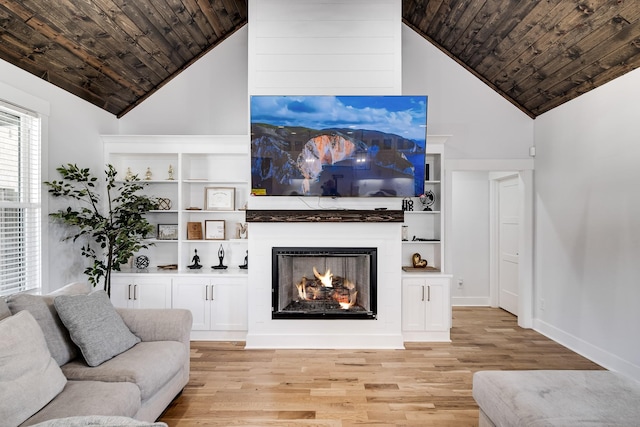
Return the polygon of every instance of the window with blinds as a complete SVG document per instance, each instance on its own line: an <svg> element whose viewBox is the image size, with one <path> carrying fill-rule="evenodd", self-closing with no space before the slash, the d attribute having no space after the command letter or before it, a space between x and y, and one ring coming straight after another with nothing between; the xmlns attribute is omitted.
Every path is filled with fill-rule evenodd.
<svg viewBox="0 0 640 427"><path fill-rule="evenodd" d="M0 101L0 296L7 295L40 287L41 253L40 142L40 120L37 114Z"/></svg>

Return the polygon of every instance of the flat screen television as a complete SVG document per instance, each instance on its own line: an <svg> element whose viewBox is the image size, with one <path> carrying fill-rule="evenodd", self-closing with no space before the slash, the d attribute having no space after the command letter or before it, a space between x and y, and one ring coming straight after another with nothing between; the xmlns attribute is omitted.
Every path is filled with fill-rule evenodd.
<svg viewBox="0 0 640 427"><path fill-rule="evenodd" d="M251 134L251 194L273 196L386 197L412 197L424 193L424 179L427 115L427 96L252 96L250 102Z"/></svg>

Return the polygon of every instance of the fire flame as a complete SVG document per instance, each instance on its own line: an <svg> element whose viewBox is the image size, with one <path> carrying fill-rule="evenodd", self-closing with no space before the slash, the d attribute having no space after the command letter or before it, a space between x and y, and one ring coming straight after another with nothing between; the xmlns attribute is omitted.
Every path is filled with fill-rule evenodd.
<svg viewBox="0 0 640 427"><path fill-rule="evenodd" d="M339 301L339 304L341 308L346 310L347 309L351 308L355 303L357 299L357 291L353 291L350 295L349 297L349 301L343 302L345 301Z"/></svg>
<svg viewBox="0 0 640 427"><path fill-rule="evenodd" d="M324 287L333 287L332 282L333 275L330 270L331 269L327 269L325 273L321 276L314 265L313 270L314 274L317 279L321 282Z"/></svg>
<svg viewBox="0 0 640 427"><path fill-rule="evenodd" d="M358 292L355 283L340 277L337 278L336 286L332 285L334 276L328 268L324 274L320 274L314 265L313 272L317 281L311 281L304 277L295 285L300 299L304 301L313 301L332 300L338 303L342 309L346 310L356 305Z"/></svg>
<svg viewBox="0 0 640 427"><path fill-rule="evenodd" d="M305 285L306 279L307 278L303 277L302 281L296 284L296 287L298 291L299 297L303 300L307 300L306 290Z"/></svg>

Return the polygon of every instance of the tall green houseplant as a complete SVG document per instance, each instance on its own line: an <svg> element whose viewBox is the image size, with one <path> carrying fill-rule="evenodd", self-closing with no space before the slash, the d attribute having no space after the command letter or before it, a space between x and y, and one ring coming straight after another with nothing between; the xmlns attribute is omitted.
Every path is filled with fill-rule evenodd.
<svg viewBox="0 0 640 427"><path fill-rule="evenodd" d="M105 172L105 189L106 203L103 203L97 184L98 178L93 175L88 168L80 168L74 164L67 164L56 169L63 179L57 181L46 181L50 194L55 197L61 197L76 201L74 205L50 214L54 218L73 228L73 234L64 239L76 241L81 238L87 238L82 247L82 255L92 260L92 264L83 271L89 276L89 281L95 288L103 279L103 288L110 296L111 284L111 274L113 270L119 271L122 265L127 263L134 254L148 245L143 241L153 233L153 227L144 216L149 210L157 209L157 200L139 193L144 188L144 184L137 176L123 181L116 180L117 172L112 165L107 165Z"/></svg>

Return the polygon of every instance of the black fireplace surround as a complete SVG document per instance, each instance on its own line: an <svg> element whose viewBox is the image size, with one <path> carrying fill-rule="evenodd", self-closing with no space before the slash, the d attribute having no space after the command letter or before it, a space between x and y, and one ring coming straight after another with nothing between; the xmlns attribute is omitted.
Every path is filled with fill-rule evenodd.
<svg viewBox="0 0 640 427"><path fill-rule="evenodd" d="M376 319L377 313L377 248L319 247L273 247L272 252L272 319Z"/></svg>

